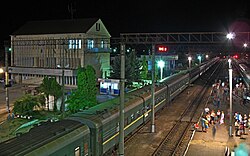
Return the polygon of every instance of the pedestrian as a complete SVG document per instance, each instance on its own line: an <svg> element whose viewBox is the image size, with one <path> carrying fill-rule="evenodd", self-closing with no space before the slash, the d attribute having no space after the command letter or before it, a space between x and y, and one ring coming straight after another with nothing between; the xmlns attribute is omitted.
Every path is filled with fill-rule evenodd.
<svg viewBox="0 0 250 156"><path fill-rule="evenodd" d="M248 122L248 126L250 132L250 115L249 113Z"/></svg>
<svg viewBox="0 0 250 156"><path fill-rule="evenodd" d="M209 108L207 107L203 110L205 111L205 115L207 115L209 112Z"/></svg>
<svg viewBox="0 0 250 156"><path fill-rule="evenodd" d="M222 110L221 113L220 124L223 124L224 122L224 112Z"/></svg>
<svg viewBox="0 0 250 156"><path fill-rule="evenodd" d="M240 127L238 120L236 120L235 123L235 136L239 136L238 132L239 134L239 125Z"/></svg>
<svg viewBox="0 0 250 156"><path fill-rule="evenodd" d="M219 109L218 109L216 114L217 114L218 121L220 118L221 113Z"/></svg>
<svg viewBox="0 0 250 156"><path fill-rule="evenodd" d="M202 132L205 131L206 127L205 129L205 122L206 120L204 114L201 119Z"/></svg>
<svg viewBox="0 0 250 156"><path fill-rule="evenodd" d="M243 130L243 134L246 135L246 131L248 119L246 114L244 114L243 123L244 123L243 127L244 125Z"/></svg>
<svg viewBox="0 0 250 156"><path fill-rule="evenodd" d="M215 121L215 117L216 115L213 109L211 112L211 116L210 114L211 118L211 122L214 122Z"/></svg>

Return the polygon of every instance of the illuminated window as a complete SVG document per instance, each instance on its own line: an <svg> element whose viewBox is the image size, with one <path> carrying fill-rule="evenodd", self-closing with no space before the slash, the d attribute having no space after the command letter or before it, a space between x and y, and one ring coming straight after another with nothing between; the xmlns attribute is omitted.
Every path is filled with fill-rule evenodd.
<svg viewBox="0 0 250 156"><path fill-rule="evenodd" d="M87 42L87 48L90 49L94 48L94 40L92 39L88 39Z"/></svg>
<svg viewBox="0 0 250 156"><path fill-rule="evenodd" d="M120 89L118 87L118 83L114 83L113 85L113 89Z"/></svg>
<svg viewBox="0 0 250 156"><path fill-rule="evenodd" d="M69 49L81 49L82 45L81 47L81 40L71 40L73 39L69 40Z"/></svg>
<svg viewBox="0 0 250 156"><path fill-rule="evenodd" d="M101 48L104 48L104 41L102 39L101 44Z"/></svg>

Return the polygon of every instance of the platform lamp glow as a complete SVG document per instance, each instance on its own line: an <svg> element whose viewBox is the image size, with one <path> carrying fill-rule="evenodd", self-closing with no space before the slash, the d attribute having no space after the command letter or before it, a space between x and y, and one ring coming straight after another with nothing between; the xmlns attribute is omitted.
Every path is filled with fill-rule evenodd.
<svg viewBox="0 0 250 156"><path fill-rule="evenodd" d="M188 58L189 64L189 68L191 68L191 64L192 58L190 55Z"/></svg>
<svg viewBox="0 0 250 156"><path fill-rule="evenodd" d="M229 136L232 136L232 65L231 64L232 60L230 59L228 59L229 67L229 82L230 96L230 116L229 131Z"/></svg>
<svg viewBox="0 0 250 156"><path fill-rule="evenodd" d="M235 33L229 32L231 33L229 33L225 36L230 40L234 39L235 37Z"/></svg>
<svg viewBox="0 0 250 156"><path fill-rule="evenodd" d="M161 72L160 79L163 79L163 69L165 65L165 62L163 60L159 60L161 61L158 61L157 65L158 63L158 67L160 67Z"/></svg>

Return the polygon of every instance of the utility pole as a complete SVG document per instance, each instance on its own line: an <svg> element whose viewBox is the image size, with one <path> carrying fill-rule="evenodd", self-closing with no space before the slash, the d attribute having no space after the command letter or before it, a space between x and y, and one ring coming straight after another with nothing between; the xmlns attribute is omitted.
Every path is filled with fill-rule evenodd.
<svg viewBox="0 0 250 156"><path fill-rule="evenodd" d="M229 64L229 87L230 91L229 95L230 93L229 99L230 97L230 115L229 130L229 135L231 138L232 134L232 100L233 102L232 97L232 60L230 59L228 60Z"/></svg>
<svg viewBox="0 0 250 156"><path fill-rule="evenodd" d="M155 90L155 46L156 45L152 44L152 71L151 69L152 73L152 78L151 93L152 102L151 115L151 132L154 133L155 131L155 108L154 110L155 104L155 94L154 96Z"/></svg>
<svg viewBox="0 0 250 156"><path fill-rule="evenodd" d="M121 82L120 89L120 111L119 118L120 116L119 129L119 156L124 156L124 96L125 92L124 94L125 82L125 46L122 42L121 44L121 49L120 53L121 57L121 73L120 77L121 75L120 84Z"/></svg>
<svg viewBox="0 0 250 156"><path fill-rule="evenodd" d="M6 104L8 115L7 119L10 119L11 115L10 117L10 113L9 98L9 94L8 87L10 86L9 83L9 75L8 70L9 72L8 65L8 58L9 46L9 42L8 44L6 40L4 44L5 48L5 87L6 97L5 95L6 99Z"/></svg>
<svg viewBox="0 0 250 156"><path fill-rule="evenodd" d="M64 77L65 73L64 75L65 69L64 61L65 57L64 54L64 50L63 48L63 52L62 56L63 54L62 67L62 98L61 107L61 111L63 114L64 116L65 108L65 97L64 93L65 85L65 75Z"/></svg>

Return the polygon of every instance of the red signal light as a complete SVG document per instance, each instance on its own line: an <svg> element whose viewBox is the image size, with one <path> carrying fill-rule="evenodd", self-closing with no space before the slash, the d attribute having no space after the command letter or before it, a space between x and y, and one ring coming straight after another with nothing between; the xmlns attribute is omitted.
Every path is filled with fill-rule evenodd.
<svg viewBox="0 0 250 156"><path fill-rule="evenodd" d="M163 45L159 46L158 46L157 50L159 51L157 52L167 52L168 51L168 47Z"/></svg>
<svg viewBox="0 0 250 156"><path fill-rule="evenodd" d="M236 55L232 56L236 59L238 59L238 55Z"/></svg>

